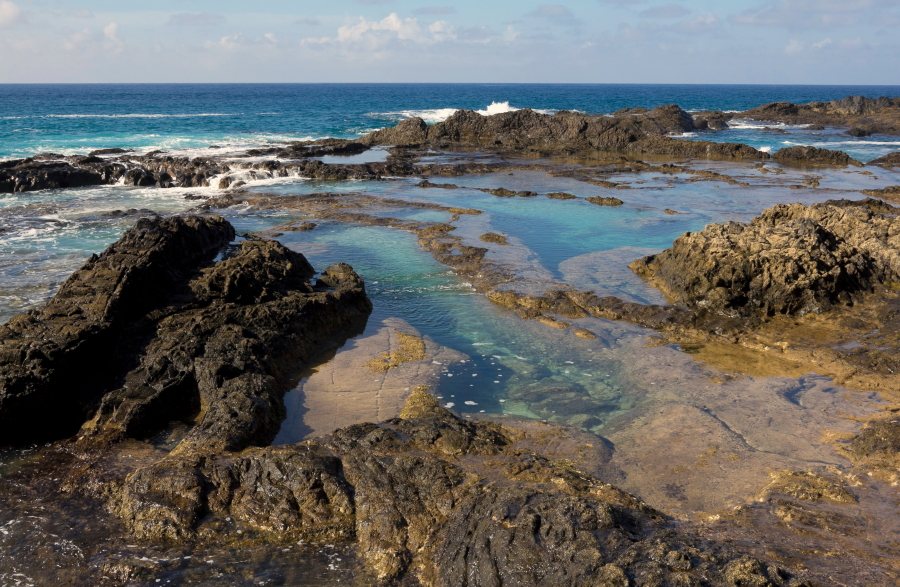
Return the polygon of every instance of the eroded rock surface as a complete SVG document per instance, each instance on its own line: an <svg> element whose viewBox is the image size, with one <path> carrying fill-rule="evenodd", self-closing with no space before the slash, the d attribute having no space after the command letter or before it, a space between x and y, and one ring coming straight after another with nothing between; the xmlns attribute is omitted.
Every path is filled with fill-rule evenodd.
<svg viewBox="0 0 900 587"><path fill-rule="evenodd" d="M895 217L875 212L863 201L849 205L817 204L809 207L801 205L778 205L766 211L748 225L731 222L724 225L711 225L698 233L688 233L675 241L672 248L634 263L632 267L639 274L649 279L676 302L691 307L701 307L731 315L749 315L753 313L802 315L826 310L836 304L849 304L883 283L897 281L900 270L900 228Z"/></svg>

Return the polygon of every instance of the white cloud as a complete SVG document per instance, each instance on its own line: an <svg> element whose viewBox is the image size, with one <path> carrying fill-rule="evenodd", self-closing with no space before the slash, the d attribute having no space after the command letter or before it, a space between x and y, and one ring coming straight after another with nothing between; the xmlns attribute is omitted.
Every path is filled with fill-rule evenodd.
<svg viewBox="0 0 900 587"><path fill-rule="evenodd" d="M113 22L103 28L104 35L108 41L105 45L105 48L114 52L121 52L125 47L125 43L118 37L119 26L117 23Z"/></svg>
<svg viewBox="0 0 900 587"><path fill-rule="evenodd" d="M275 48L279 45L279 41L274 33L266 33L262 37L254 38L248 38L240 33L233 33L233 34L221 37L218 41L206 41L203 46L208 50L220 50L233 51L247 47L260 47Z"/></svg>
<svg viewBox="0 0 900 587"><path fill-rule="evenodd" d="M833 44L832 38L827 38L811 45L815 49L823 49Z"/></svg>
<svg viewBox="0 0 900 587"><path fill-rule="evenodd" d="M508 25L506 30L503 34L502 39L506 42L512 42L516 40L521 34L518 30L517 32L513 26L514 25Z"/></svg>
<svg viewBox="0 0 900 587"><path fill-rule="evenodd" d="M8 0L0 0L0 28L11 26L21 19L21 10L17 4Z"/></svg>
<svg viewBox="0 0 900 587"><path fill-rule="evenodd" d="M785 47L784 52L789 55L798 53L804 50L806 44L796 39L791 39L788 45Z"/></svg>
<svg viewBox="0 0 900 587"><path fill-rule="evenodd" d="M395 12L380 21L370 21L361 16L359 22L353 25L342 26L338 29L336 37L307 38L302 41L306 44L327 44L331 43L346 44L363 44L371 48L381 47L393 41L400 41L421 44L432 44L456 38L452 26L445 21L438 21L425 28L414 18L401 19Z"/></svg>
<svg viewBox="0 0 900 587"><path fill-rule="evenodd" d="M233 50L244 44L244 37L239 33L235 33L231 35L221 37L219 41L216 42L212 41L208 41L203 45L208 49L220 48L228 50Z"/></svg>
<svg viewBox="0 0 900 587"><path fill-rule="evenodd" d="M103 30L104 34L109 40L118 43L122 41L118 37L118 30L119 26L116 22L112 22L106 26Z"/></svg>
<svg viewBox="0 0 900 587"><path fill-rule="evenodd" d="M85 29L67 36L64 40L64 46L67 51L74 51L87 43L93 39L93 35L89 29L85 28Z"/></svg>

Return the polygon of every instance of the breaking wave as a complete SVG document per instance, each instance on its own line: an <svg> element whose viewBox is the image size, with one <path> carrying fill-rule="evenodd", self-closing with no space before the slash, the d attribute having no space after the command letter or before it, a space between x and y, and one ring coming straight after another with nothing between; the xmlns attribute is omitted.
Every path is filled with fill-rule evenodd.
<svg viewBox="0 0 900 587"><path fill-rule="evenodd" d="M415 109L392 112L376 113L370 113L369 116L394 120L399 120L417 117L422 118L427 124L432 124L444 121L461 109L455 108L441 108L439 109ZM521 109L514 107L507 101L503 102L498 102L494 101L484 109L476 110L479 115L486 116L517 111ZM536 112L544 114L553 114L556 110L535 109Z"/></svg>

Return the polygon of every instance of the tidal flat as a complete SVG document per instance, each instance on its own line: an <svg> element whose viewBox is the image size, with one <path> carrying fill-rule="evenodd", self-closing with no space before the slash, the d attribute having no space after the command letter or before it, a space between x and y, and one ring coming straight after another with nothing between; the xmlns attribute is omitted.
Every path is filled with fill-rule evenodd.
<svg viewBox="0 0 900 587"><path fill-rule="evenodd" d="M338 140L302 157L306 144L183 162L161 154L123 160L134 185L89 185L0 195L0 317L4 322L3 437L0 579L7 584L142 584L315 585L346 584L453 585L463 575L474 585L894 585L900 577L897 561L897 409L898 209L890 203L900 175L892 165L847 165L838 157L782 162L727 145L702 158L694 142L652 134L643 140L663 153L610 152L557 141L543 147L474 144L460 115L457 139L423 137L404 145L409 128L348 146ZM728 241L709 226L737 236L752 221L761 235ZM507 113L503 121L529 122L532 114ZM110 300L101 304L83 292L88 285ZM116 155L77 165L117 165Z"/></svg>

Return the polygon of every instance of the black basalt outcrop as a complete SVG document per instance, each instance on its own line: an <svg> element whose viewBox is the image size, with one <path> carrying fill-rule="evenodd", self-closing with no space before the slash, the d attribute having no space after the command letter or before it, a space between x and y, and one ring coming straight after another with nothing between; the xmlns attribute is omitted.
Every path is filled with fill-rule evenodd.
<svg viewBox="0 0 900 587"><path fill-rule="evenodd" d="M405 119L395 127L379 130L363 137L358 141L367 145L419 146L428 145L437 147L460 146L490 150L527 150L570 151L586 149L632 153L740 159L768 159L769 155L743 144L677 140L666 135L694 131L694 119L677 105L659 106L647 112L621 114L613 116L595 116L569 112L559 112L554 115L546 115L526 109L484 117L475 111L459 110L445 121L429 126L420 118Z"/></svg>
<svg viewBox="0 0 900 587"><path fill-rule="evenodd" d="M195 445L242 448L252 442L266 442L276 433L282 412L278 387L298 360L300 364L336 338L353 330L371 309L360 278L346 265L331 266L316 282L310 282L314 272L304 257L272 241L246 241L225 260L212 263L234 237L233 228L222 218L183 217L142 219L118 241L71 276L47 305L14 318L0 328L0 443L7 445L69 437L94 413L82 432L83 440L108 442L149 433L173 418L198 422L188 440Z"/></svg>

